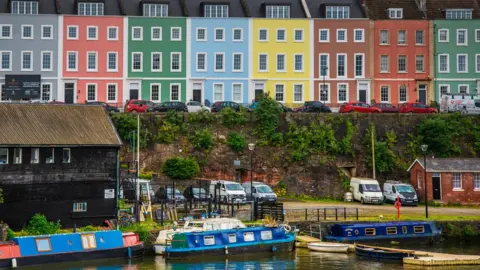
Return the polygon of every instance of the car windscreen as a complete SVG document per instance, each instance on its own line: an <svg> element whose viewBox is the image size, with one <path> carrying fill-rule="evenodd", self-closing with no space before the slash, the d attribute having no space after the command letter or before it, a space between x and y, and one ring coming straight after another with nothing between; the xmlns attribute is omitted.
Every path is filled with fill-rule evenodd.
<svg viewBox="0 0 480 270"><path fill-rule="evenodd" d="M261 193L273 193L272 189L268 186L264 185L260 186L257 186L255 187L258 192Z"/></svg>
<svg viewBox="0 0 480 270"><path fill-rule="evenodd" d="M244 190L244 188L239 184L225 184L227 190Z"/></svg>
<svg viewBox="0 0 480 270"><path fill-rule="evenodd" d="M362 187L363 187L363 191L366 192L381 192L380 187L376 184L363 184Z"/></svg>
<svg viewBox="0 0 480 270"><path fill-rule="evenodd" d="M401 193L415 193L415 191L412 186L406 185L397 185L395 186L398 192Z"/></svg>

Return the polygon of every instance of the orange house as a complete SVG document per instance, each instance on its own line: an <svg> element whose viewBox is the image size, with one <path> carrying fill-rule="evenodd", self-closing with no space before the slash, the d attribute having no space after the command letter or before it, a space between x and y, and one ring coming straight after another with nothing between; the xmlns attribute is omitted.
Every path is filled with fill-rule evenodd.
<svg viewBox="0 0 480 270"><path fill-rule="evenodd" d="M64 103L81 103L99 101L105 102L113 106L120 106L123 99L123 32L124 19L121 17L107 16L65 16L63 22L63 77L62 83L64 94Z"/></svg>

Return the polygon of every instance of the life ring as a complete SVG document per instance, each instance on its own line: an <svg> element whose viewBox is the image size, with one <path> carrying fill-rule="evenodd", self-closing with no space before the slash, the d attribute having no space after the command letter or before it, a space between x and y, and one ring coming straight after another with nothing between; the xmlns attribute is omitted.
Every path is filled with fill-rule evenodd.
<svg viewBox="0 0 480 270"><path fill-rule="evenodd" d="M289 233L287 232L291 232L292 228L288 225L287 224L283 225L283 227L285 231L285 232Z"/></svg>

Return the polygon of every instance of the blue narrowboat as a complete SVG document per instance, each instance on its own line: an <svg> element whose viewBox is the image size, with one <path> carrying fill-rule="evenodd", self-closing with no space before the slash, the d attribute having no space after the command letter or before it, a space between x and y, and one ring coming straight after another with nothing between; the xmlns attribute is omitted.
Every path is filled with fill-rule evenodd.
<svg viewBox="0 0 480 270"><path fill-rule="evenodd" d="M0 268L7 268L20 266L39 265L52 263L82 261L91 260L115 258L128 258L137 257L143 255L143 242L140 241L138 235L133 233L123 233L114 229L110 231L84 232L48 235L17 237L8 242L0 242Z"/></svg>
<svg viewBox="0 0 480 270"><path fill-rule="evenodd" d="M434 238L441 235L441 229L437 228L436 223L428 221L424 222L410 221L406 222L370 223L338 224L332 225L329 235L324 238L327 240L341 242L350 242L384 240L397 240L406 239L429 238Z"/></svg>
<svg viewBox="0 0 480 270"><path fill-rule="evenodd" d="M251 227L234 229L198 232L188 232L175 234L172 239L165 249L166 257L170 259L191 257L198 256L220 256L227 257L237 255L244 255L248 253L270 252L274 253L289 252L293 250L296 236L296 232L291 230L289 226L273 227L267 227L261 226L259 227Z"/></svg>

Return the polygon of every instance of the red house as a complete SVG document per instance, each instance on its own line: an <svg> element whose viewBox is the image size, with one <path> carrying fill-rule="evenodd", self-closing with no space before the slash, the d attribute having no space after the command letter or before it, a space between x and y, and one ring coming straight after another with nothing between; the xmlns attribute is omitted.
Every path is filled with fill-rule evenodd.
<svg viewBox="0 0 480 270"><path fill-rule="evenodd" d="M428 200L433 200L445 203L480 204L480 159L476 158L460 158L456 159L448 158L426 158L427 184ZM424 199L425 185L424 177L425 171L425 166L423 158L417 158L409 168L411 183L416 190L419 197Z"/></svg>

